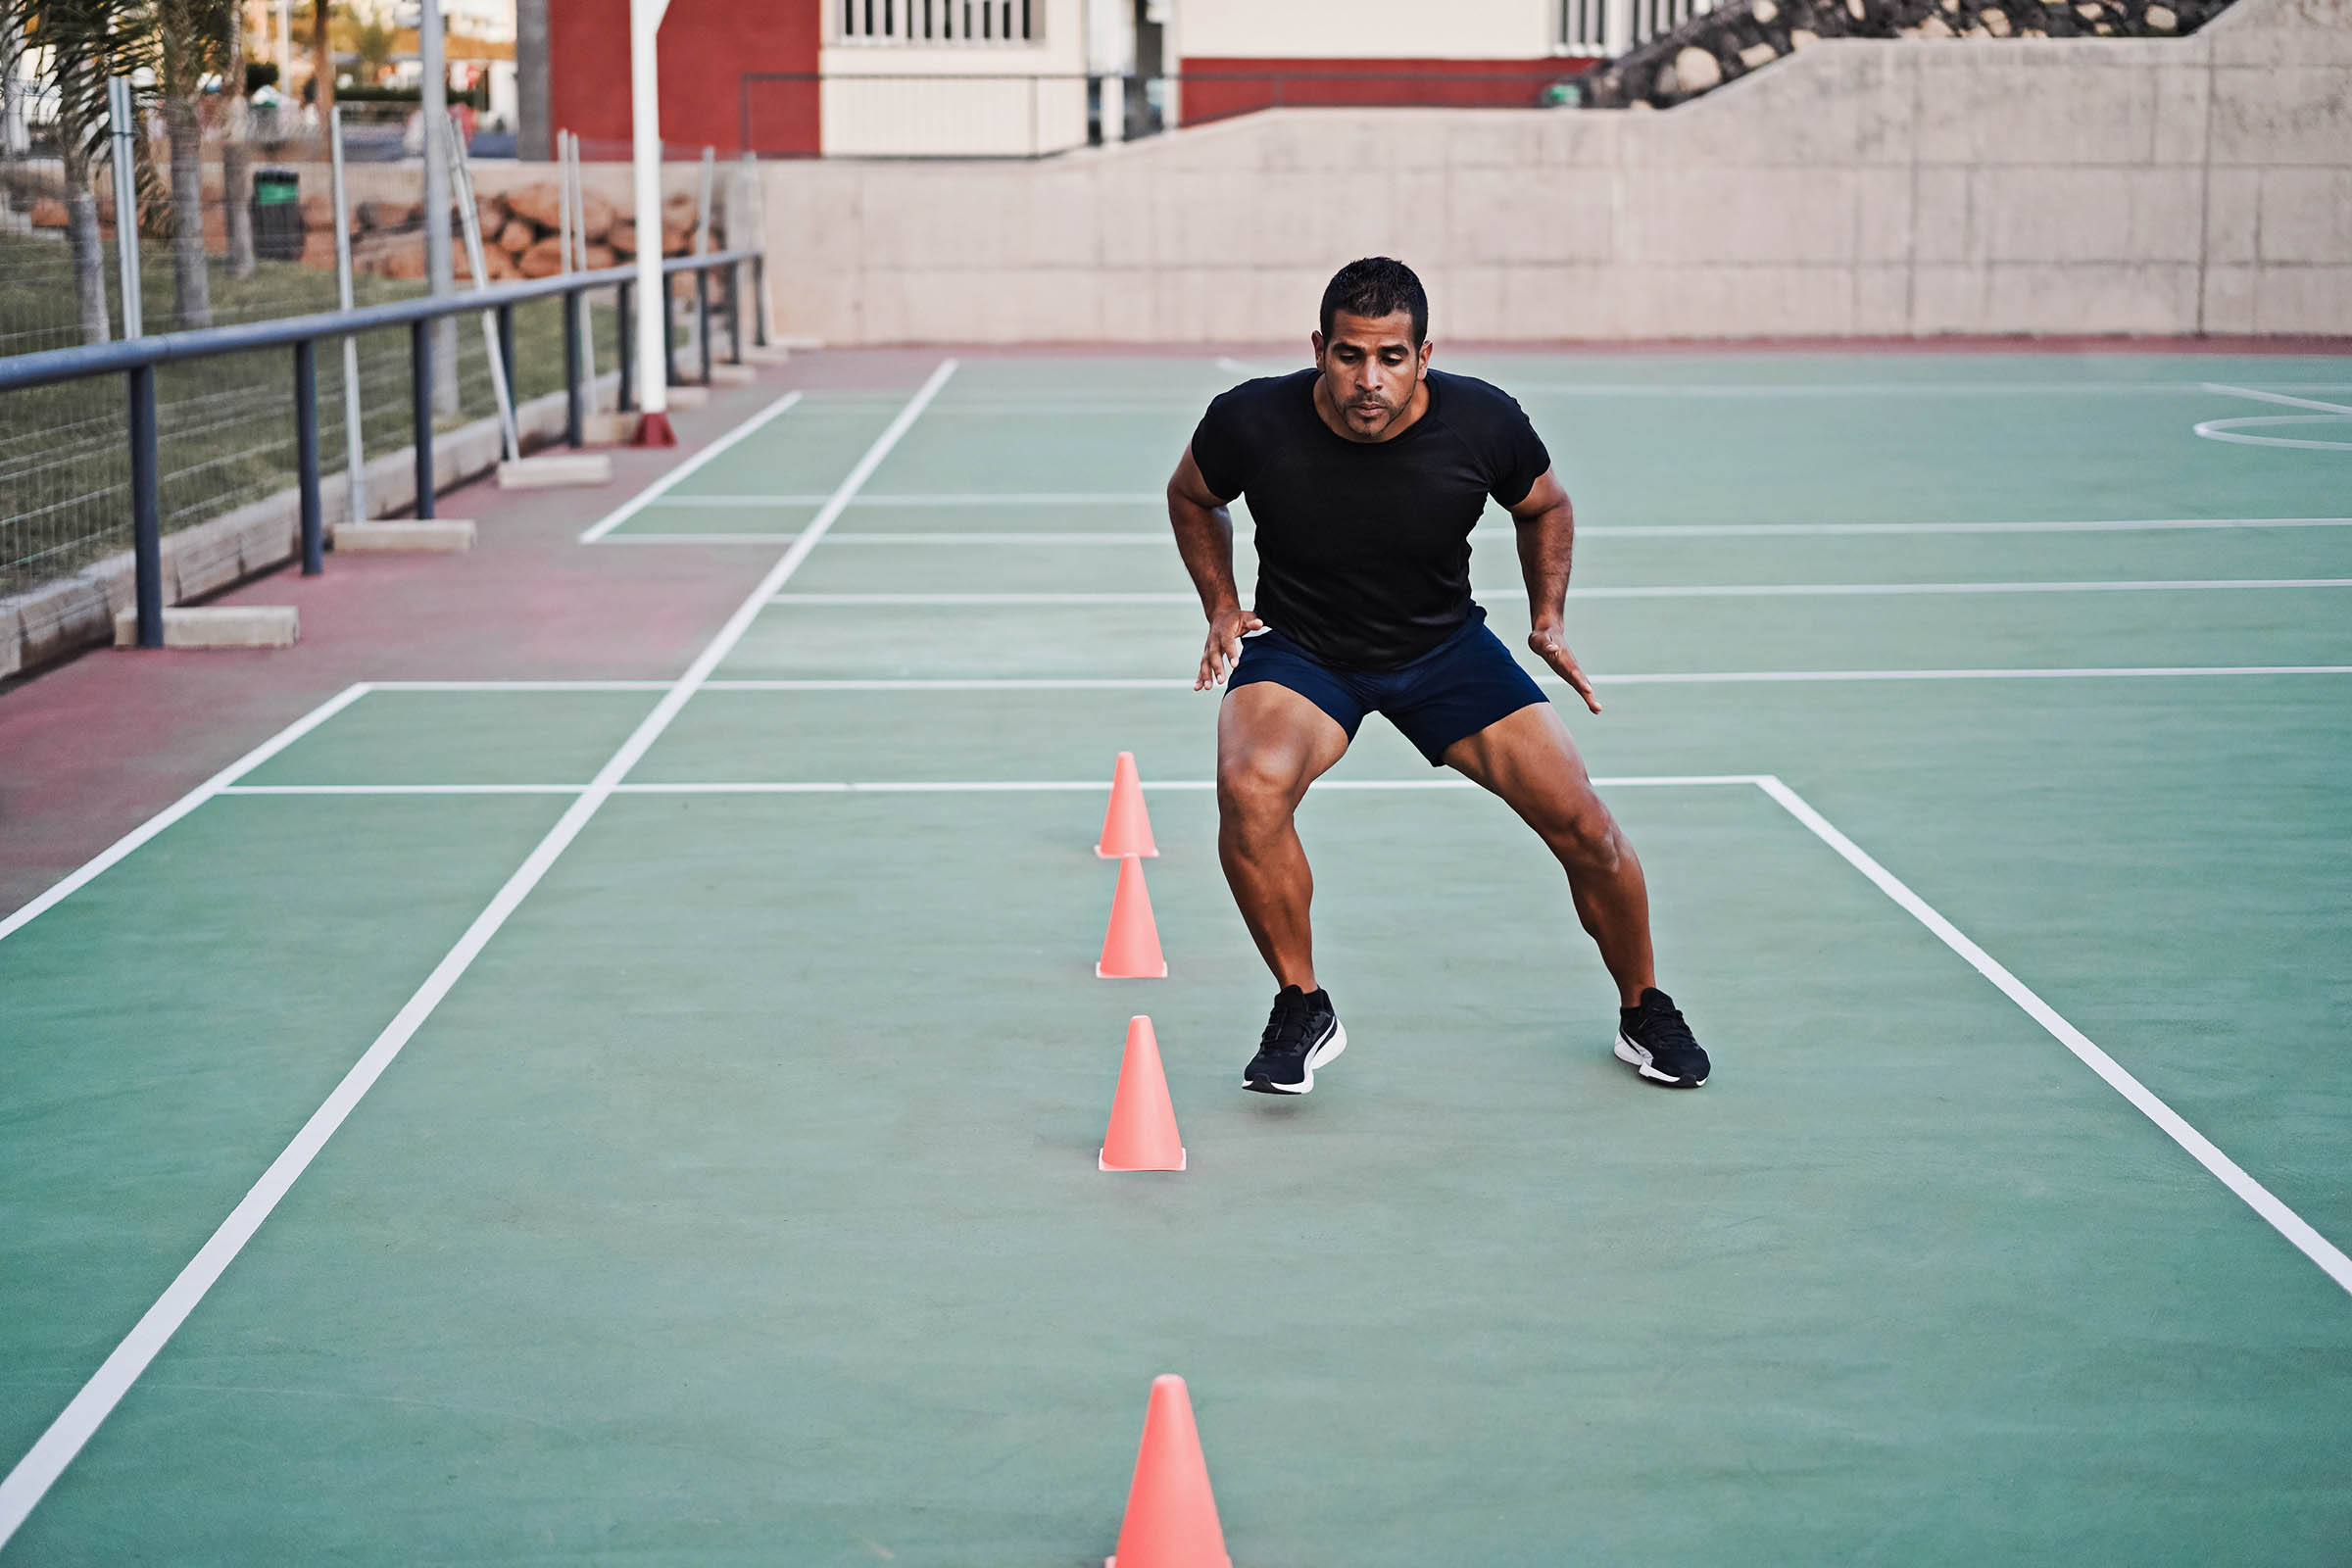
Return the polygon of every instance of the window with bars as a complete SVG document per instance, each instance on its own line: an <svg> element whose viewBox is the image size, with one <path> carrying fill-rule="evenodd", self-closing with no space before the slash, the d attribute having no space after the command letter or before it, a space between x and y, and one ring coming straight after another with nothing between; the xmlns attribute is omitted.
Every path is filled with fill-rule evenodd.
<svg viewBox="0 0 2352 1568"><path fill-rule="evenodd" d="M1561 0L1561 47L1571 54L1597 54L1613 56L1676 28L1693 17L1713 11L1717 0Z"/></svg>
<svg viewBox="0 0 2352 1568"><path fill-rule="evenodd" d="M840 40L845 42L955 44L1028 43L1037 41L1038 13L1043 0L839 0Z"/></svg>

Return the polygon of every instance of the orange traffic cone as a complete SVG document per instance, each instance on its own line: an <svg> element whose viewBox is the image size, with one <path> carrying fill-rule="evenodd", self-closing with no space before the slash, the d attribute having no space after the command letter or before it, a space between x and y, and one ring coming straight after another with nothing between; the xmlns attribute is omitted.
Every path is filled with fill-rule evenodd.
<svg viewBox="0 0 2352 1568"><path fill-rule="evenodd" d="M1105 1568L1231 1568L1185 1383L1181 1377L1164 1373L1153 1380L1134 1477L1115 1555L1105 1560Z"/></svg>
<svg viewBox="0 0 2352 1568"><path fill-rule="evenodd" d="M1157 936L1139 858L1132 855L1122 857L1109 923L1096 972L1100 978L1164 978L1169 973Z"/></svg>
<svg viewBox="0 0 2352 1568"><path fill-rule="evenodd" d="M1115 858L1130 855L1156 858L1157 853L1152 833L1133 753L1123 752L1117 756L1110 797L1096 851L1100 858Z"/></svg>
<svg viewBox="0 0 2352 1568"><path fill-rule="evenodd" d="M1131 1018L1108 1127L1099 1157L1099 1169L1105 1171L1183 1171L1187 1164L1152 1027L1148 1015Z"/></svg>

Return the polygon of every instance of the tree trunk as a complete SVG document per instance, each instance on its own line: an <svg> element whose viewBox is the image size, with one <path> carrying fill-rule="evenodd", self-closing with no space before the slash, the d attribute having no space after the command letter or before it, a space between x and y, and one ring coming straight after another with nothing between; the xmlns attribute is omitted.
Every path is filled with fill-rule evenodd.
<svg viewBox="0 0 2352 1568"><path fill-rule="evenodd" d="M254 276L256 265L250 197L249 105L242 92L245 66L244 29L239 22L228 28L227 62L223 72L224 109L222 147L223 195L229 275L241 279Z"/></svg>
<svg viewBox="0 0 2352 1568"><path fill-rule="evenodd" d="M206 265L201 164L201 126L195 103L186 99L171 98L164 101L170 149L172 209L173 216L172 254L176 322L182 329L212 326L213 320Z"/></svg>
<svg viewBox="0 0 2352 1568"><path fill-rule="evenodd" d="M335 103L335 72L330 24L331 0L313 0L313 96L321 135Z"/></svg>
<svg viewBox="0 0 2352 1568"><path fill-rule="evenodd" d="M60 137L65 146L64 176L67 192L69 246L75 286L79 326L84 345L108 342L110 333L104 275L104 250L99 226L97 198L90 187L88 165L73 136Z"/></svg>

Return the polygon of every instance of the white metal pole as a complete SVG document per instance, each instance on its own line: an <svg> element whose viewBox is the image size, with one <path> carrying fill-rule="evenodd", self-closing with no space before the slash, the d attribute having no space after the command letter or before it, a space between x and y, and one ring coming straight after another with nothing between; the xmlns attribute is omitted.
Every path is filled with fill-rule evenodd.
<svg viewBox="0 0 2352 1568"><path fill-rule="evenodd" d="M661 160L657 38L666 0L630 0L633 196L637 237L636 387L642 416L638 444L673 444L666 413L667 317L662 286Z"/></svg>
<svg viewBox="0 0 2352 1568"><path fill-rule="evenodd" d="M128 77L116 76L108 81L111 146L122 334L125 339L143 336L143 312L138 252L138 214L135 181L135 131L133 91Z"/></svg>
<svg viewBox="0 0 2352 1568"><path fill-rule="evenodd" d="M584 178L577 133L562 132L561 145L567 174L571 211L575 216L574 240L578 270L588 270ZM578 316L582 362L584 412L592 415L597 412L595 386L596 376L592 311L586 290L573 297Z"/></svg>
<svg viewBox="0 0 2352 1568"><path fill-rule="evenodd" d="M707 145L704 151L700 175L697 209L698 213L694 250L697 255L709 254L711 246L712 212L714 188L714 147Z"/></svg>
<svg viewBox="0 0 2352 1568"><path fill-rule="evenodd" d="M451 193L447 141L440 129L448 121L443 26L439 0L419 0L419 48L422 72L420 98L423 169L425 274L430 294L445 295L454 290L454 273L450 220ZM446 316L428 329L433 334L435 366L434 405L440 413L455 414L460 408L457 320Z"/></svg>
<svg viewBox="0 0 2352 1568"><path fill-rule="evenodd" d="M366 521L363 426L357 335L345 335L341 343L346 438L347 521ZM340 308L351 311L355 303L347 188L341 125L341 105L336 105L328 121L332 194Z"/></svg>
<svg viewBox="0 0 2352 1568"><path fill-rule="evenodd" d="M445 117L441 127L448 138L460 218L473 288L478 292L490 288L478 213L464 137L454 117ZM480 316L486 358L508 461L521 461L511 384L498 334L496 311L484 310Z"/></svg>

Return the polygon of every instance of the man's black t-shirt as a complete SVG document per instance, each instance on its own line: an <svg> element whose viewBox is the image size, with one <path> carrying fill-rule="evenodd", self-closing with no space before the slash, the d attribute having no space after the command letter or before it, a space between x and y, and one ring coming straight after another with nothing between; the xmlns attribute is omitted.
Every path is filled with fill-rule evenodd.
<svg viewBox="0 0 2352 1568"><path fill-rule="evenodd" d="M1489 382L1428 370L1429 408L1407 430L1388 442L1356 443L1329 429L1313 406L1315 369L1243 383L1213 400L1192 438L1191 453L1209 490L1223 499L1245 496L1254 523L1260 569L1253 611L1269 625L1328 663L1359 669L1393 669L1439 646L1471 614L1469 536L1490 495L1506 509L1523 501L1550 464L1544 445L1516 401Z"/></svg>

